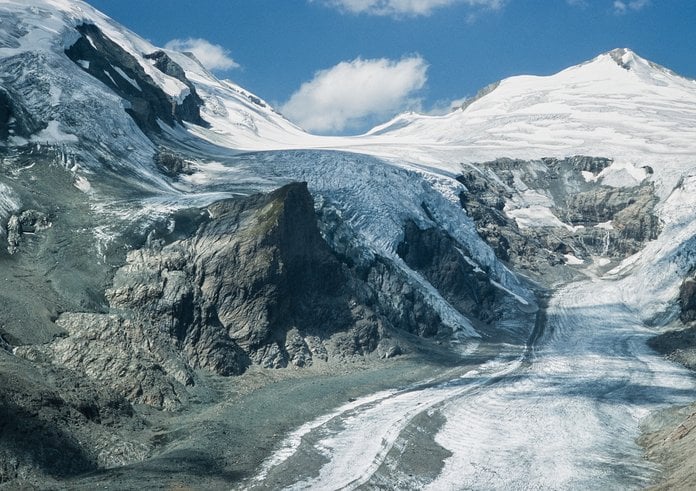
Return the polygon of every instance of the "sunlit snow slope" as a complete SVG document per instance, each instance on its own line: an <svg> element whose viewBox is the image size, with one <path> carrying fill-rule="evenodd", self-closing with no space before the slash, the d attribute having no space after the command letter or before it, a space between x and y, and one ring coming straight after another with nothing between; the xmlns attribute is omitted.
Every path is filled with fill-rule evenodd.
<svg viewBox="0 0 696 491"><path fill-rule="evenodd" d="M696 81L683 78L667 69L652 63L625 49L617 49L580 65L569 68L551 76L518 76L503 80L488 92L448 115L437 118L407 113L367 133L382 143L427 145L451 147L469 160L482 160L505 156L525 158L587 154L626 159L689 160L696 151Z"/></svg>
<svg viewBox="0 0 696 491"><path fill-rule="evenodd" d="M272 189L290 181L306 180L335 250L352 247L365 262L379 255L401 273L451 329L465 338L481 336L466 316L447 302L437 289L396 254L407 221L448 234L465 260L527 312L534 312L533 294L478 235L472 218L463 212L459 194L468 190L456 179L465 164L480 164L501 157L528 159L582 155L612 159L612 164L590 179L598 185L629 188L643 182L653 183L659 202L655 211L662 223L661 236L602 276L562 288L550 301L548 330L525 346L507 346L495 362L441 384L374 395L316 420L289 436L250 486L273 487L265 480L269 475L297 488L357 487L366 483L392 488L399 478L406 487L432 485L434 489L544 488L632 487L646 484L653 476L634 442L640 418L652 409L686 401L693 394L693 381L681 370L661 360L643 345L650 332L644 325L666 323L679 313L675 300L680 281L696 263L696 219L696 84L621 48L548 77L520 76L503 80L451 114L435 117L407 113L358 137L323 137L310 135L280 115L263 100L231 82L219 80L188 54L164 51L184 71L185 81L158 68L150 56L159 49L78 0L0 0L0 86L26 115L26 129L9 120L8 146L29 152L42 145L60 146L64 163L74 174L76 187L87 194L103 230L95 229L97 247L125 223L145 221L179 208L203 206L221 198ZM82 24L95 25L164 95L175 113L195 88L202 103L199 121L157 122L151 134L128 115L133 106L108 86L141 92L143 88L117 65L99 80L89 73L89 60L67 58L66 51L78 41ZM407 480L392 457L408 445L408 431L419 416L435 417L428 438L449 454L435 474ZM166 176L152 159L161 144L185 155L193 166L187 175ZM133 188L149 182L148 196L134 192L121 200L104 199L102 177L106 167ZM564 224L549 209L517 216L526 226ZM0 211L4 217L21 208L9 187L2 185ZM308 468L305 455L318 456Z"/></svg>
<svg viewBox="0 0 696 491"><path fill-rule="evenodd" d="M654 161L658 164L690 161L696 150L696 83L648 61L627 49L618 49L550 76L519 76L506 79L488 88L458 110L444 116L428 116L411 113L401 115L361 136L349 137L325 137L308 134L284 118L261 98L229 81L218 80L191 56L164 50L181 67L204 101L201 117L209 124L208 128L187 123L185 133L225 148L243 151L294 149L340 149L394 158L416 165L455 170L459 162L479 162L505 156L519 158L562 157L573 155L599 155L625 161ZM4 24L14 27L0 32L0 58L15 58L29 53L54 60L38 60L68 70L63 52L77 37L74 27L84 23L94 23L111 39L134 57L150 77L176 102L188 95L188 88L179 80L156 69L145 56L159 49L106 17L82 1L52 0L0 0L0 13ZM54 72L39 74L50 90L34 94L36 107L56 108L61 104L88 98L64 89L71 86L70 81L59 77ZM77 137L91 136L104 125L66 125L58 114L54 114L56 123L34 138L52 142L74 142ZM106 91L102 95L121 141L133 140L132 122L125 119L122 103ZM84 76L76 65L70 68L79 82ZM81 83L82 87L97 91L93 84ZM117 147L119 139L102 143ZM180 130L175 132L179 138L186 139Z"/></svg>

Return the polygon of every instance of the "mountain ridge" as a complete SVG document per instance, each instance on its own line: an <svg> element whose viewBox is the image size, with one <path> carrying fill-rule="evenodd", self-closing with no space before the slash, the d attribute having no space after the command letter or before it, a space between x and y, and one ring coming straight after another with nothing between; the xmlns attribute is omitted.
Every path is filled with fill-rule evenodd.
<svg viewBox="0 0 696 491"><path fill-rule="evenodd" d="M655 476L635 442L642 414L692 400L693 377L646 348L645 339L692 316L696 259L696 84L621 48L547 77L516 76L489 87L462 109L444 116L406 115L364 136L340 137L311 136L281 116L261 98L231 82L219 80L190 55L157 48L78 0L0 0L0 20L15 27L0 32L0 225L0 373L7 384L0 389L0 410L10 429L0 435L0 485L88 489L106 483L115 487L198 486L228 489L233 485L268 486L357 482L417 488L460 485L462 468L472 488L484 482L608 488L650 482ZM484 473L470 460L473 449L507 472ZM65 449L76 463L47 459ZM321 414L312 409L315 394L322 394ZM419 448L433 449L424 462ZM416 459L400 458L415 449Z"/></svg>

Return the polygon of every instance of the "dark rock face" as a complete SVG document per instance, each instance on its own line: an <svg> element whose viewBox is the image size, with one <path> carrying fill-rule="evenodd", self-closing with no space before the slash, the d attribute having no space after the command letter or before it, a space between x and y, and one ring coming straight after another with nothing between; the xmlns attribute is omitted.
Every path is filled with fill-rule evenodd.
<svg viewBox="0 0 696 491"><path fill-rule="evenodd" d="M12 350L11 346L7 343L5 339L0 335L0 349L2 349L6 351L11 352Z"/></svg>
<svg viewBox="0 0 696 491"><path fill-rule="evenodd" d="M366 302L388 320L391 325L406 332L422 337L432 337L440 334L445 335L451 334L451 330L444 326L438 314L418 290L411 285L407 278L402 275L392 263L382 258L377 257L368 265L364 269L360 267L356 268L360 277L364 277L370 292Z"/></svg>
<svg viewBox="0 0 696 491"><path fill-rule="evenodd" d="M194 84L186 78L184 70L176 63L163 51L157 51L144 57L155 61L155 67L163 73L176 79L185 84L191 93L181 103L181 107L180 111L184 120L189 121L202 126L207 126L207 124L200 116L200 108L205 104L197 93Z"/></svg>
<svg viewBox="0 0 696 491"><path fill-rule="evenodd" d="M10 129L10 121L13 116L14 112L10 101L8 96L6 92L2 91L0 93L0 139L5 140L8 138Z"/></svg>
<svg viewBox="0 0 696 491"><path fill-rule="evenodd" d="M165 149L160 149L154 156L154 161L155 163L163 173L170 177L175 177L184 174L192 174L194 171L191 166L191 165L183 156Z"/></svg>
<svg viewBox="0 0 696 491"><path fill-rule="evenodd" d="M57 322L69 335L48 345L20 349L18 353L26 358L48 361L83 373L110 386L130 400L173 410L186 403L186 387L197 383L193 369L205 369L220 375L240 374L252 363L266 367L305 366L319 360L343 359L374 352L392 327L388 319L370 307L375 294L365 283L354 277L348 267L337 259L319 233L311 195L304 184L291 184L267 195L217 202L206 209L209 217L191 237L166 244L150 236L146 247L129 253L126 265L117 272L107 296L110 306L110 314L63 314ZM380 356L395 356L401 349L396 345L382 344Z"/></svg>
<svg viewBox="0 0 696 491"><path fill-rule="evenodd" d="M478 232L493 249L498 257L526 269L538 272L564 263L563 254L572 254L580 258L594 255L615 258L622 258L641 250L645 242L657 238L662 226L653 211L658 201L652 182L647 181L632 187L614 187L591 181L612 163L609 159L577 156L565 159L544 159L533 161L502 159L482 164L463 173L458 179L468 189L460 197L463 206L476 223ZM531 190L547 201L552 212L566 226L522 228L506 213L508 203L513 203ZM589 181L582 172L593 175Z"/></svg>
<svg viewBox="0 0 696 491"><path fill-rule="evenodd" d="M202 103L191 83L187 81L186 85L189 89L189 94L179 103L163 92L132 56L104 35L99 28L91 24L84 24L76 28L82 36L66 51L66 55L85 70L130 103L130 107L126 110L145 133L159 133L158 119L171 126L178 122L185 121L200 125L206 125L199 114ZM171 60L163 67L170 72L175 72L174 64ZM183 72L179 66L178 71Z"/></svg>
<svg viewBox="0 0 696 491"><path fill-rule="evenodd" d="M323 201L318 211L320 218L321 233L331 245L333 251L349 269L352 276L366 287L356 290L363 302L385 319L396 329L421 337L448 336L452 333L451 328L443 323L440 316L422 290L413 286L412 281L392 259L376 255L356 245L358 241L354 238L352 229L329 202ZM384 338L381 342L389 343Z"/></svg>
<svg viewBox="0 0 696 491"><path fill-rule="evenodd" d="M666 356L673 361L679 363L692 370L696 370L696 326L690 325L691 326L683 329L669 331L661 334L649 340L648 344L654 349Z"/></svg>
<svg viewBox="0 0 696 491"><path fill-rule="evenodd" d="M32 134L46 127L46 125L34 120L11 93L0 87L0 142L5 141L11 136L29 137Z"/></svg>
<svg viewBox="0 0 696 491"><path fill-rule="evenodd" d="M162 72L170 76L175 78L193 88L193 84L186 78L184 70L177 64L163 51L159 50L150 54L145 55L145 59L152 59L155 63L155 67Z"/></svg>
<svg viewBox="0 0 696 491"><path fill-rule="evenodd" d="M273 193L247 199L218 202L207 208L211 220L201 227L194 238L169 245L159 250L146 250L129 258L129 264L117 274L109 296L112 306L150 312L151 319L164 319L172 334L183 346L194 367L207 368L224 375L239 373L251 362L270 367L283 367L294 360L301 365L309 363L314 355L312 347L320 345L333 333L348 331L362 332L367 324L377 327L381 322L354 297L351 279L346 269L334 256L319 234L312 199L304 184L292 184ZM373 351L373 340L355 344L355 352ZM163 286L161 290L142 292L142 283ZM319 357L324 357L325 348L317 348Z"/></svg>
<svg viewBox="0 0 696 491"><path fill-rule="evenodd" d="M685 323L691 322L696 320L696 279L692 277L689 277L684 280L680 288L679 297L679 302L681 309L680 320Z"/></svg>
<svg viewBox="0 0 696 491"><path fill-rule="evenodd" d="M493 287L488 279L488 275L471 261L467 262L463 251L459 250L454 240L441 230L433 228L422 230L414 223L410 221L405 226L403 242L399 245L397 252L411 268L419 272L460 312L486 322L493 321L495 307L500 291Z"/></svg>

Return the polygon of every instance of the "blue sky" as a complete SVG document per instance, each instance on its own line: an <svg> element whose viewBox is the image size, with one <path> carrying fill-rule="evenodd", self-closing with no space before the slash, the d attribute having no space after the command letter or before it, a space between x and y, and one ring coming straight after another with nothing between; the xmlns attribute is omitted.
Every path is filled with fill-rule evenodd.
<svg viewBox="0 0 696 491"><path fill-rule="evenodd" d="M361 132L403 110L442 111L456 101L472 95L489 83L517 74L550 74L616 47L629 47L644 57L668 67L685 76L696 78L696 0L237 0L88 0L91 4L160 47L174 40L180 41L169 46L181 48L206 47L206 61L220 78L229 78L272 103L299 124L315 132L347 134ZM200 40L219 46L217 52Z"/></svg>

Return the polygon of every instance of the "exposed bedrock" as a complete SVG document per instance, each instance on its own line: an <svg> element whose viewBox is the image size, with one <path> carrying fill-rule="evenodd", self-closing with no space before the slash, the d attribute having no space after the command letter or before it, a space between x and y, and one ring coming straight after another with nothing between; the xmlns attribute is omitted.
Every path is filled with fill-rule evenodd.
<svg viewBox="0 0 696 491"><path fill-rule="evenodd" d="M454 326L444 324L431 298L394 259L379 256L360 248L356 240L336 240L346 234L346 222L336 219L329 208L320 210L323 236L312 197L304 183L292 183L268 194L220 201L209 206L194 220L187 214L193 232L183 235L150 232L143 248L130 251L106 293L108 313L63 313L56 322L67 335L45 345L18 348L17 354L37 362L47 362L82 373L133 401L172 411L187 404L191 388L199 383L198 368L223 376L240 374L253 364L270 368L301 367L320 362L332 363L367 356L389 358L410 349L411 335L450 341ZM435 228L420 229L413 221L404 223L404 239L397 251L406 265L421 275L443 299L464 315L491 327L499 312L499 300L506 295L489 283L486 272L475 264L448 234ZM342 243L344 248L335 252L328 244Z"/></svg>
<svg viewBox="0 0 696 491"><path fill-rule="evenodd" d="M11 215L6 225L7 249L10 254L14 254L19 250L23 234L31 233L35 233L50 227L51 224L47 215L42 212L35 210L26 210L18 215Z"/></svg>
<svg viewBox="0 0 696 491"><path fill-rule="evenodd" d="M181 75L184 71L162 52L154 53L150 56L155 62L155 67L169 76L173 76L183 82L188 89L188 94L180 100L174 99L165 93L140 65L135 58L103 34L99 28L92 24L84 24L77 27L81 36L66 52L67 56L87 72L109 87L117 94L129 102L130 107L126 110L145 133L159 133L158 120L171 126L175 123L185 121L200 125L206 125L200 115L200 108L203 104L193 85Z"/></svg>
<svg viewBox="0 0 696 491"><path fill-rule="evenodd" d="M680 288L679 297L679 302L681 310L680 319L685 323L696 321L696 277L693 275L689 275L683 282Z"/></svg>
<svg viewBox="0 0 696 491"><path fill-rule="evenodd" d="M158 166L159 170L168 176L175 178L182 174L189 175L193 173L194 171L190 162L181 155L165 149L161 147L155 154L153 158L155 164Z"/></svg>
<svg viewBox="0 0 696 491"><path fill-rule="evenodd" d="M46 125L36 121L31 116L21 104L16 96L10 92L0 87L0 143L7 141L8 138L13 136L20 137L27 137L36 132L46 127Z"/></svg>
<svg viewBox="0 0 696 491"><path fill-rule="evenodd" d="M394 296L401 304L393 309L374 306L390 289L380 282L390 282L389 266L377 264L360 278L331 251L319 232L313 201L305 184L293 183L269 194L217 202L206 209L208 217L191 237L167 243L150 235L145 248L129 252L126 264L116 272L111 289L106 292L111 311L107 314L63 314L57 321L69 335L48 345L19 350L23 356L68 367L104 383L133 401L173 410L186 402L186 386L198 383L193 369L205 369L224 376L242 373L251 363L267 367L306 366L318 360L331 361L373 353L385 357L397 355L401 349L390 337L390 331L410 325L410 320L391 315L394 325L384 313L404 308L403 315L414 316L423 322L422 315L407 310L410 296L401 283ZM378 295L369 283L386 287Z"/></svg>
<svg viewBox="0 0 696 491"><path fill-rule="evenodd" d="M440 335L448 336L452 330L443 324L439 315L424 296L422 291L412 285L408 278L389 260L376 256L373 261L363 267L354 268L360 277L364 277L365 281L369 287L367 299L370 305L388 320L390 324L399 329L418 336L428 338Z"/></svg>
<svg viewBox="0 0 696 491"><path fill-rule="evenodd" d="M647 177L651 173L644 168L645 180L620 186L605 184L606 174L613 161L603 158L579 156L565 159L543 159L536 161L501 159L466 169L458 179L468 188L460 197L462 205L477 224L477 230L501 259L528 270L540 272L565 263L564 255L571 254L583 260L593 256L621 259L642 249L646 241L655 239L660 234L661 224L654 211L658 199L654 192L654 186ZM519 220L527 212L538 215L529 221ZM540 210L547 213L539 218Z"/></svg>
<svg viewBox="0 0 696 491"><path fill-rule="evenodd" d="M446 300L460 312L488 323L494 320L495 308L501 292L490 284L489 275L464 254L461 248L447 233L437 228L420 229L413 221L407 221L405 228L403 241L398 247L397 252L411 268L420 273L441 293Z"/></svg>
<svg viewBox="0 0 696 491"><path fill-rule="evenodd" d="M322 200L318 212L322 236L326 238L332 250L349 269L353 277L368 287L359 289L366 304L388 320L389 324L402 331L424 337L431 337L440 333L445 335L452 332L442 322L439 316L423 294L391 259L377 255L358 245L360 241L355 237L355 232L331 203Z"/></svg>
<svg viewBox="0 0 696 491"><path fill-rule="evenodd" d="M645 448L649 459L660 463L665 471L662 480L654 489L691 489L696 478L696 456L694 452L696 443L696 403L685 407L674 407L652 414L639 441ZM696 370L696 280L693 272L682 282L678 300L681 311L680 319L683 325L662 333L650 339L648 343L651 347L671 360L684 366L691 370Z"/></svg>
<svg viewBox="0 0 696 491"><path fill-rule="evenodd" d="M680 312L680 319L683 325L678 328L663 333L651 339L649 343L652 348L692 370L696 370L696 275L692 272L683 281L680 287L678 301Z"/></svg>
<svg viewBox="0 0 696 491"><path fill-rule="evenodd" d="M186 385L193 385L194 375L192 370L170 341L168 335L151 324L114 315L64 313L56 323L67 332L67 337L61 338L48 345L38 346L24 346L16 349L17 355L39 363L49 361L59 366L71 369L86 375L92 380L109 387L136 403L140 403L166 409L175 409L187 401Z"/></svg>

